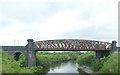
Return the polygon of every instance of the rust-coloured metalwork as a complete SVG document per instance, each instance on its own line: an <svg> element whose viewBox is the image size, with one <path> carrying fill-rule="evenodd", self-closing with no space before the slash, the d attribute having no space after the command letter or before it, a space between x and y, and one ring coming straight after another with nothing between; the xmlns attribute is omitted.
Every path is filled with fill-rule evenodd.
<svg viewBox="0 0 120 75"><path fill-rule="evenodd" d="M61 40L53 40L39 41L34 42L34 49L37 50L89 50L87 51L92 50L111 50L111 43L98 41L89 40L85 40L73 39L63 39Z"/></svg>

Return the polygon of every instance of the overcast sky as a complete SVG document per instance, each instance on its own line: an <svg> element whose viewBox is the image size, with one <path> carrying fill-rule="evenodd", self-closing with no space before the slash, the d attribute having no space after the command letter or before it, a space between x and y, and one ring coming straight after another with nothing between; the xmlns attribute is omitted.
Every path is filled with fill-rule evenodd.
<svg viewBox="0 0 120 75"><path fill-rule="evenodd" d="M112 40L114 40L118 41L118 1L120 0L1 0L0 3L0 45L23 45L23 46L27 44L27 39L33 39L36 41L46 40L57 39L77 39L96 40L101 41L112 42Z"/></svg>

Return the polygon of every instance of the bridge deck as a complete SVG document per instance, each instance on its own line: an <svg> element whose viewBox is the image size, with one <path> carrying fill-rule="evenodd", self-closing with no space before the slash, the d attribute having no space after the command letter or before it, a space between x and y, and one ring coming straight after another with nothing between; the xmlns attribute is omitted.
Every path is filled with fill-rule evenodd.
<svg viewBox="0 0 120 75"><path fill-rule="evenodd" d="M112 51L110 50L87 50L83 49L85 50L75 49L33 49L36 51Z"/></svg>

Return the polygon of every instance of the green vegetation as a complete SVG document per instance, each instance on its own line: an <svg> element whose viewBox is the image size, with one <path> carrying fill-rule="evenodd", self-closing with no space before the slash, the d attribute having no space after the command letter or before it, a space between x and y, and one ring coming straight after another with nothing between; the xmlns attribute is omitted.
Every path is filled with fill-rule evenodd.
<svg viewBox="0 0 120 75"><path fill-rule="evenodd" d="M101 73L118 73L118 53L114 53L109 55L108 57L104 57L99 60L98 61L95 57L95 52L87 52L83 54L78 57L77 61L79 65L85 65L90 66L93 70L98 72Z"/></svg>
<svg viewBox="0 0 120 75"><path fill-rule="evenodd" d="M0 75L2 72L2 50L0 50Z"/></svg>
<svg viewBox="0 0 120 75"><path fill-rule="evenodd" d="M35 72L31 69L26 69L25 67L21 68L19 65L21 64L19 62L14 60L13 56L11 56L4 52L2 52L2 58L3 56L2 61L2 73L31 73Z"/></svg>
<svg viewBox="0 0 120 75"><path fill-rule="evenodd" d="M87 52L83 54L78 57L77 62L79 65L86 65L90 66L91 63L93 63L91 62L95 60L95 53L93 52Z"/></svg>
<svg viewBox="0 0 120 75"><path fill-rule="evenodd" d="M52 52L54 53L44 52L37 52L36 55L36 59L38 67L39 65L44 66L45 66L55 63L59 62L64 61L75 59L78 57L79 54L80 56L81 52L66 52L60 53Z"/></svg>
<svg viewBox="0 0 120 75"><path fill-rule="evenodd" d="M2 73L43 73L43 67L49 66L49 65L65 61L77 59L77 63L80 65L85 65L89 66L95 71L99 73L118 73L118 53L115 53L111 54L107 57L102 58L99 60L96 59L95 52L89 52L83 53L75 51L77 52L64 52L60 53L56 52L51 53L49 52L37 52L36 55L36 61L37 65L36 67L32 67L31 69L25 67L25 56L21 54L19 57L19 61L15 61L14 58L14 56L11 56L4 52L3 53L1 49L0 53L3 55L0 55L0 60L2 60L2 62L1 61L0 63L2 63L2 68L0 67L0 68L2 71ZM46 69L45 74L47 71ZM120 70L119 71L120 73ZM1 66L1 64L0 65Z"/></svg>
<svg viewBox="0 0 120 75"><path fill-rule="evenodd" d="M35 67L30 68L30 69L25 67L25 56L21 54L19 57L19 61L15 61L14 58L15 57L7 54L8 53L2 52L2 65L3 69L2 67L2 73L42 73L42 71L43 67L54 63L60 62L65 60L76 59L78 56L79 55L83 53L79 52L66 52L60 53L52 52L54 53L44 52L37 52L36 55L37 66Z"/></svg>
<svg viewBox="0 0 120 75"><path fill-rule="evenodd" d="M113 53L115 54L112 54L108 57L106 63L105 61L102 67L99 72L106 73L118 73L118 53ZM119 54L120 54L120 53L119 52ZM119 72L120 72L120 71L119 70Z"/></svg>

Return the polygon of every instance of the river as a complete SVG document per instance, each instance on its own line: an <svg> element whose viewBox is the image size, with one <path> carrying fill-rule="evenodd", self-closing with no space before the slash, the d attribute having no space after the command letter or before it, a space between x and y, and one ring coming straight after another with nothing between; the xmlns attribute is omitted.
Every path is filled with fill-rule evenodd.
<svg viewBox="0 0 120 75"><path fill-rule="evenodd" d="M76 61L67 61L69 62L64 62L55 64L48 67L44 68L42 72L48 74L46 75L53 73L74 73L79 74L80 73L84 73L84 72L78 69L78 65L77 65Z"/></svg>

